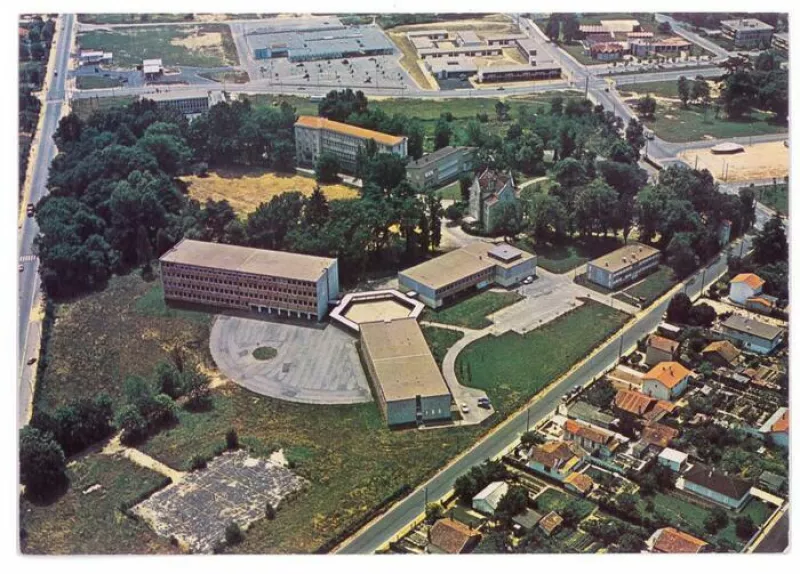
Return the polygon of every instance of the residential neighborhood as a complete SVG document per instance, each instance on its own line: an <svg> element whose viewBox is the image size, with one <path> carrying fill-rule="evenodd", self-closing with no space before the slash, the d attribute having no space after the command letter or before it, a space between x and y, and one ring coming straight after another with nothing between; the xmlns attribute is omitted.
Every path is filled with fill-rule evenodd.
<svg viewBox="0 0 800 574"><path fill-rule="evenodd" d="M790 547L789 15L781 12L393 13L370 13L29 13L19 15L19 140L16 430L17 548L22 570L32 555L375 554L380 561L404 554L781 554Z"/></svg>

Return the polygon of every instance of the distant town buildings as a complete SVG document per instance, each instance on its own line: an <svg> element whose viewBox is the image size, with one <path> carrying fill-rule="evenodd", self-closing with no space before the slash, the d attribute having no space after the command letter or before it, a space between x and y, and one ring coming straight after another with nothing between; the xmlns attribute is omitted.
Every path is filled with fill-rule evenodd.
<svg viewBox="0 0 800 574"><path fill-rule="evenodd" d="M771 26L755 18L737 18L739 19L724 20L719 23L722 31L723 36L732 41L736 48L754 48L767 47L771 44L774 28Z"/></svg>
<svg viewBox="0 0 800 574"><path fill-rule="evenodd" d="M336 259L299 254L183 239L159 259L165 300L226 308L248 310L263 313L321 320L327 313L329 301L337 298L339 290L338 264Z"/></svg>
<svg viewBox="0 0 800 574"><path fill-rule="evenodd" d="M316 116L299 116L295 126L296 159L298 165L314 167L321 153L330 153L336 156L342 170L354 172L359 150L365 146L368 140L373 140L376 144L379 153L392 153L403 157L407 157L407 138L403 136L396 136L362 128Z"/></svg>
<svg viewBox="0 0 800 574"><path fill-rule="evenodd" d="M632 242L587 264L587 276L588 280L612 290L642 277L657 267L661 257L661 252L655 248L636 242Z"/></svg>
<svg viewBox="0 0 800 574"><path fill-rule="evenodd" d="M416 188L421 190L437 188L459 179L462 175L471 171L473 167L476 148L460 146L459 147L447 146L408 163L406 169L407 178Z"/></svg>

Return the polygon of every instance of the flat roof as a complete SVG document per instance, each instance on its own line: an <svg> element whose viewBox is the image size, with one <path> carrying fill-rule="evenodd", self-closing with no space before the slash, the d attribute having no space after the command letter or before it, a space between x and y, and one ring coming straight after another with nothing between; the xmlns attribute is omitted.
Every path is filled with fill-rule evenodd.
<svg viewBox="0 0 800 574"><path fill-rule="evenodd" d="M464 30L456 32L457 36L462 42L467 43L481 43L481 40L477 33L471 30Z"/></svg>
<svg viewBox="0 0 800 574"><path fill-rule="evenodd" d="M260 275L266 275L299 280L315 282L324 274L325 270L335 263L336 259L286 252L184 239L159 258L161 262L187 265Z"/></svg>
<svg viewBox="0 0 800 574"><path fill-rule="evenodd" d="M632 242L616 250L590 262L594 266L606 269L612 272L616 272L625 268L639 261L660 253L659 249L636 242Z"/></svg>
<svg viewBox="0 0 800 574"><path fill-rule="evenodd" d="M459 152L464 151L472 152L476 149L475 147L463 146L447 146L435 151L424 155L416 160L410 161L407 165L407 167L414 168L424 167L432 163Z"/></svg>
<svg viewBox="0 0 800 574"><path fill-rule="evenodd" d="M779 327L758 321L741 315L733 314L726 319L721 325L726 328L741 332L750 334L757 337L772 341L783 333L783 329Z"/></svg>
<svg viewBox="0 0 800 574"><path fill-rule="evenodd" d="M548 61L547 63L542 62L535 65L527 64L521 64L480 67L478 72L482 74L493 73L532 72L546 70L560 70L561 67Z"/></svg>
<svg viewBox="0 0 800 574"><path fill-rule="evenodd" d="M387 321L360 323L361 341L364 350L374 367L376 378L375 383L380 386L386 401L412 399L418 396L435 396L450 395L449 389L440 372L416 319L411 317Z"/></svg>
<svg viewBox="0 0 800 574"><path fill-rule="evenodd" d="M766 31L775 29L772 26L754 18L739 18L741 19L720 20L720 25L728 27L736 31L745 30L762 30Z"/></svg>
<svg viewBox="0 0 800 574"><path fill-rule="evenodd" d="M150 94L143 94L140 99L149 99L155 101L170 101L194 98L205 98L207 99L212 97L216 100L221 100L223 94L221 90L197 89L167 91Z"/></svg>
<svg viewBox="0 0 800 574"><path fill-rule="evenodd" d="M402 143L406 138L402 136L395 136L339 122L333 121L322 117L301 115L298 119L295 125L313 129L323 129L367 140L372 139L381 144L392 146Z"/></svg>
<svg viewBox="0 0 800 574"><path fill-rule="evenodd" d="M451 73L473 73L477 72L477 66L472 58L460 57L453 57L456 59L438 59L426 60L425 63L433 73L444 71L447 71Z"/></svg>

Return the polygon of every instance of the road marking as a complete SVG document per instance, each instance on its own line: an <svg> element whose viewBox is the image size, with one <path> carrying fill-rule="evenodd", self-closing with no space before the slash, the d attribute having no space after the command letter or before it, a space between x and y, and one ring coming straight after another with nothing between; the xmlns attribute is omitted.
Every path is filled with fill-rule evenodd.
<svg viewBox="0 0 800 574"><path fill-rule="evenodd" d="M19 259L20 262L26 262L33 261L39 258L38 257L38 256L31 254L29 255L21 256Z"/></svg>

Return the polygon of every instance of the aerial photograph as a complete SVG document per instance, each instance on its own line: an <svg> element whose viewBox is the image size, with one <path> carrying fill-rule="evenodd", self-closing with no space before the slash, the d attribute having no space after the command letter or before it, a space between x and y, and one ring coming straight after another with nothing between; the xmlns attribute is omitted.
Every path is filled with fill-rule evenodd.
<svg viewBox="0 0 800 574"><path fill-rule="evenodd" d="M336 3L314 12L287 4L251 3L254 12L28 13L18 4L18 83L16 239L16 345L11 354L16 428L6 430L16 459L8 541L26 570L35 555L336 554L340 555L788 553L789 511L789 14L781 12L597 12L475 12L338 12Z"/></svg>

